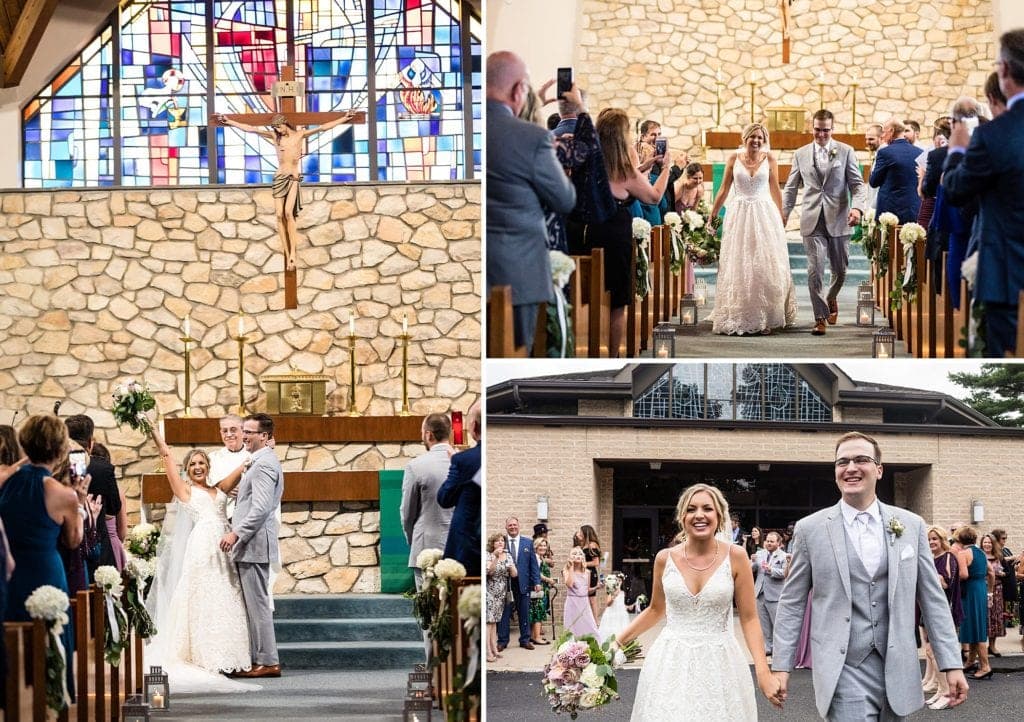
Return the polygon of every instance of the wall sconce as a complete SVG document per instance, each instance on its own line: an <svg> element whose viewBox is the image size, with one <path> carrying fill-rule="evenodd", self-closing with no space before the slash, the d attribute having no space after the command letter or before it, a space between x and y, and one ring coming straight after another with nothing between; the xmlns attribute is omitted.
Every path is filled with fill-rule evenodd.
<svg viewBox="0 0 1024 722"><path fill-rule="evenodd" d="M985 519L985 516L983 502L980 500L972 500L971 505L971 512L972 524L982 523Z"/></svg>
<svg viewBox="0 0 1024 722"><path fill-rule="evenodd" d="M537 502L537 517L538 521L547 521L549 513L549 497L545 496L539 496Z"/></svg>
<svg viewBox="0 0 1024 722"><path fill-rule="evenodd" d="M890 359L894 357L896 335L890 328L883 328L872 335L872 357Z"/></svg>
<svg viewBox="0 0 1024 722"><path fill-rule="evenodd" d="M875 307L873 299L869 297L868 299L859 298L857 305L857 326L874 326L875 322Z"/></svg>
<svg viewBox="0 0 1024 722"><path fill-rule="evenodd" d="M653 331L653 354L655 358L660 358L664 359L675 358L676 354L675 343L675 328L667 324L658 324Z"/></svg>

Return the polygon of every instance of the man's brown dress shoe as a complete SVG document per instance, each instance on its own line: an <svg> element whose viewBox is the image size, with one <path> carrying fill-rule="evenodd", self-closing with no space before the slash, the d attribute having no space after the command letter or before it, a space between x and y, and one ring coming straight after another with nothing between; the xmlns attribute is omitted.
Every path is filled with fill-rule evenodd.
<svg viewBox="0 0 1024 722"><path fill-rule="evenodd" d="M499 652L500 652L504 651L507 647L507 645L503 644L498 644L497 648Z"/></svg>
<svg viewBox="0 0 1024 722"><path fill-rule="evenodd" d="M827 320L830 325L834 325L837 323L838 313L838 308L837 301L834 299L829 302L829 315Z"/></svg>
<svg viewBox="0 0 1024 722"><path fill-rule="evenodd" d="M535 646L531 643L527 643L525 644L520 644L521 648L529 650L534 650Z"/></svg>
<svg viewBox="0 0 1024 722"><path fill-rule="evenodd" d="M826 331L826 326L825 319L817 319L814 328L811 333L814 335L825 335Z"/></svg>

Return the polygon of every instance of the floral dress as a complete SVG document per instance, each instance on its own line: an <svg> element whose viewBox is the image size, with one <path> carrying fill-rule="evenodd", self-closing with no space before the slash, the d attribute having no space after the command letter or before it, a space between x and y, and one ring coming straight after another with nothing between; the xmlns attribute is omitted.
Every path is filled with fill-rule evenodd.
<svg viewBox="0 0 1024 722"><path fill-rule="evenodd" d="M548 582L543 582L543 596L536 598L531 598L530 602L529 617L531 623L544 622L547 618L549 587ZM540 569L540 573L542 577L551 577L551 572L549 564L544 560L538 557Z"/></svg>
<svg viewBox="0 0 1024 722"><path fill-rule="evenodd" d="M488 553L488 567L494 561L493 570L487 574L486 593L486 621L490 624L499 622L503 613L509 587L509 568L511 561L507 555L500 561L495 561L494 553Z"/></svg>

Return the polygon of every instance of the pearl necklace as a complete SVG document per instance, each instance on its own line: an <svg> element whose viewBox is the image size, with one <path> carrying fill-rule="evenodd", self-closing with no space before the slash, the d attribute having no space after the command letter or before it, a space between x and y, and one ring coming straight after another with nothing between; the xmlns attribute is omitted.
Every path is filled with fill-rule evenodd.
<svg viewBox="0 0 1024 722"><path fill-rule="evenodd" d="M701 567L695 567L689 560L686 551L686 545L684 541L682 552L685 562L692 570L700 572L710 569L716 563L719 553L719 545L716 540L715 545L715 553L713 558L707 566Z"/></svg>

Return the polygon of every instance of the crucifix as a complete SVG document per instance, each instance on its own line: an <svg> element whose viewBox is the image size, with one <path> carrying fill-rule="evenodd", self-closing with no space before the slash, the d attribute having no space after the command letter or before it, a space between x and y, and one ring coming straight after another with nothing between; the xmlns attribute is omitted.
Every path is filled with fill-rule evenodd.
<svg viewBox="0 0 1024 722"><path fill-rule="evenodd" d="M277 99L278 113L214 114L215 122L258 134L274 143L279 163L272 184L277 225L283 248L285 264L285 309L297 308L297 280L296 257L297 233L295 220L301 210L299 185L301 180L300 161L305 154L306 138L344 123L366 123L366 111L326 112L296 112L295 99L299 93L293 66L286 65L281 67L280 80L274 87L274 94Z"/></svg>
<svg viewBox="0 0 1024 722"><path fill-rule="evenodd" d="M793 0L780 0L780 12L782 23L782 63L787 65L790 61L790 31L789 27L790 19L790 7Z"/></svg>

